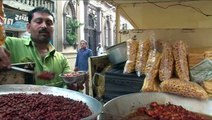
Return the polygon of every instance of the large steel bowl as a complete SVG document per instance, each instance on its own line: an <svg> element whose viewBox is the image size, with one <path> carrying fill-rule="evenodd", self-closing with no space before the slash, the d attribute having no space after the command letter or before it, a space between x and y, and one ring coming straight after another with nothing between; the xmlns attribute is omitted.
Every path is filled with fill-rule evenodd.
<svg viewBox="0 0 212 120"><path fill-rule="evenodd" d="M28 94L37 93L39 92L43 94L51 94L57 96L64 96L64 97L79 101L81 101L87 104L91 111L92 111L92 115L83 119L84 120L89 120L96 119L97 116L101 113L102 109L102 104L97 100L92 97L79 92L74 91L66 89L55 87L44 86L34 85L27 85L21 84L17 85L11 84L13 85L0 85L0 95L4 94L15 93L24 93Z"/></svg>
<svg viewBox="0 0 212 120"><path fill-rule="evenodd" d="M186 109L194 112L201 113L207 115L212 116L212 100L201 100L190 98L179 96L171 94L155 92L147 92L143 93L134 93L126 95L121 96L113 99L104 104L102 113L98 116L98 120L117 120L121 119L138 108L142 106L145 107L152 102L157 102L160 104L165 104L170 102L171 103L176 105L180 105L184 107Z"/></svg>
<svg viewBox="0 0 212 120"><path fill-rule="evenodd" d="M122 63L127 61L127 44L126 42L122 42L118 44L117 44L106 49L108 56L109 59L111 63L115 65L116 64Z"/></svg>

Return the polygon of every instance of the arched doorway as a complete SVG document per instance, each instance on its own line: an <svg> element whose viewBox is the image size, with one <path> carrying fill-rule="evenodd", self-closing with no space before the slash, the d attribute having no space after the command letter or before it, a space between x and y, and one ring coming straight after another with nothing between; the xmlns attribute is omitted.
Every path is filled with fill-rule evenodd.
<svg viewBox="0 0 212 120"><path fill-rule="evenodd" d="M70 46L67 40L69 36L70 30L71 29L69 25L67 25L71 19L76 19L76 14L75 5L77 3L71 0L69 1L67 1L63 11L64 17L63 15L64 25L64 35L63 46L65 50L68 46Z"/></svg>

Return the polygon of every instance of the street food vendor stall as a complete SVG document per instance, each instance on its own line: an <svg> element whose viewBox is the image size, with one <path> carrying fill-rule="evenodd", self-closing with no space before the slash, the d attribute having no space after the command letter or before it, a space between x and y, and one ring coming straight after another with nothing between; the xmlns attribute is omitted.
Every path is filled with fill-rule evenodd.
<svg viewBox="0 0 212 120"><path fill-rule="evenodd" d="M18 120L24 117L27 119L39 117L41 119L54 118L53 114L62 119L96 119L97 114L101 114L98 119L103 120L107 119L112 120L139 119L144 117L150 120L155 119L170 119L179 120L179 118L188 120L192 119L197 120L203 120L201 119L211 120L212 112L211 106L212 102L210 98L211 91L210 74L200 79L203 73L199 68L205 68L211 65L210 58L210 44L211 32L209 6L210 2L206 1L172 1L160 0L155 2L140 0L127 1L113 0L113 2L119 10L128 5L134 8L138 5L140 10L130 12L135 15L142 13L142 17L137 19L143 24L137 24L133 20L136 29L117 32L118 42L120 46L124 42L126 52L126 61L119 64L119 66L112 64L112 67L122 68L122 75L112 83L118 85L118 80L122 79L122 83L126 85L121 89L113 89L120 93L124 88L128 93L130 88L139 88L139 92L132 94L127 94L113 99L104 104L103 110L101 110L101 103L94 98L78 92L60 88L44 86L28 85L0 85L1 102L4 105L2 111L2 118L10 118L18 114ZM96 75L102 76L97 73L101 73L110 69L111 61L110 54L105 56L101 56L102 60L94 57L90 60L90 67L91 79ZM105 79L105 93L118 86L107 87L107 80L112 81L112 72L108 78L109 80ZM65 98L68 98L78 101L72 108ZM70 114L75 114L81 111L80 115L82 118L70 118ZM146 61L143 69L136 69L135 64L141 65L142 61ZM191 59L195 58L202 55L200 61L191 63ZM98 85L98 81L91 81L91 84ZM203 13L203 6L208 8ZM145 55L137 61L141 54ZM51 110L61 111L59 114ZM181 17L182 13L187 19ZM191 52L194 57L189 57ZM198 22L200 18L204 22ZM167 43L171 42L171 48ZM26 100L30 100L30 104L26 102ZM132 72L137 73L131 76ZM118 4L116 3L124 3L124 5ZM191 17L193 21L188 21ZM66 101L60 105L61 101ZM207 71L209 74L210 66ZM32 112L29 110L38 110ZM19 100L13 99L18 97ZM137 76L135 80L133 76ZM49 99L54 97L54 100ZM29 106L24 106L25 103ZM110 49L115 47L113 45ZM109 65L106 69L104 67ZM75 108L77 107L81 106L81 108ZM81 114L86 115L82 117ZM193 70L193 73L189 73ZM146 77L140 77L144 75ZM204 84L198 84L202 82ZM35 95L37 97L31 97ZM50 112L45 112L50 110Z"/></svg>
<svg viewBox="0 0 212 120"><path fill-rule="evenodd" d="M120 30L118 26L116 29L121 32L116 32L117 44L128 40L136 36L137 41L146 41L147 39L155 42L153 46L157 46L155 40L164 41L168 42L173 45L176 41L182 41L186 48L189 73L191 76L190 80L197 81L196 78L200 78L199 74L206 76L207 81L205 81L207 88L208 88L211 71L211 67L205 67L205 66L210 66L210 57L212 46L212 19L211 6L210 8L211 1L205 0L143 0L128 0L124 1L116 0L103 0L115 6L116 8L116 22L119 26L119 18L121 14L124 17L133 25L135 29L129 30ZM209 93L212 91L207 89ZM199 72L203 70L205 72ZM200 79L202 80L205 78Z"/></svg>
<svg viewBox="0 0 212 120"><path fill-rule="evenodd" d="M211 41L212 37L211 35L212 29L212 14L210 5L212 2L207 0L129 0L123 1L117 0L104 0L116 7L116 14L117 32L116 36L117 40L116 43L118 44L123 42L127 42L127 55L128 58L124 66L124 72L128 74L129 73L136 72L136 63L138 59L137 55L144 56L139 59L139 63L146 61L144 69L139 69L141 73L145 74L144 82L140 90L141 93L128 94L113 99L105 104L100 119L112 119L116 118L124 120L123 115L131 113L128 117L129 118L139 119L139 111L146 110L150 116L154 109L148 110L148 105L153 108L159 104L163 104L163 106L168 103L182 106L191 111L211 116L211 107L204 107L201 103L209 105L211 101L211 94L212 82L211 73L212 69L210 56L212 45ZM119 17L121 15L131 22L135 29L131 30L119 30ZM193 102L198 104L194 106ZM155 111L154 115L159 112ZM108 92L106 88L104 92ZM202 110L206 110L203 112L199 112ZM201 108L196 107L201 105ZM107 85L106 79L105 84ZM143 53L148 53L147 55Z"/></svg>

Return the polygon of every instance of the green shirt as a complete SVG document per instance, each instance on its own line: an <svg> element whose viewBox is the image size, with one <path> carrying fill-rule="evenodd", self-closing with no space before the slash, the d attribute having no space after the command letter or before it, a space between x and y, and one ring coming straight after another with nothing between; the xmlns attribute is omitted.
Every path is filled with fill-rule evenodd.
<svg viewBox="0 0 212 120"><path fill-rule="evenodd" d="M56 51L54 47L50 44L49 45L49 51L47 55L45 57L41 58L34 44L30 38L23 38L7 37L5 43L5 45L6 49L10 51L11 56L11 62L14 63L19 63L23 61L24 60L28 59L34 62L35 62L35 80L37 85L47 85L52 86L63 87L63 85L65 85L63 81L59 76L60 73L70 72L71 71L70 66L67 59L64 56L64 55ZM56 74L55 75L54 79L50 80L43 80L38 78L37 75L41 72L42 72L45 71L53 72Z"/></svg>

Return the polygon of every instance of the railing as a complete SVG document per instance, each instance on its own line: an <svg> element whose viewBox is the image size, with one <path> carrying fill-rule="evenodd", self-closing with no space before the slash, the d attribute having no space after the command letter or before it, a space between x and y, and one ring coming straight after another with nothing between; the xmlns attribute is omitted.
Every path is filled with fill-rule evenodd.
<svg viewBox="0 0 212 120"><path fill-rule="evenodd" d="M28 6L35 7L39 6L43 6L47 8L51 11L54 12L54 3L56 3L52 0L9 0L12 1L17 2ZM3 0L5 1L7 0Z"/></svg>

